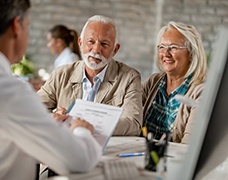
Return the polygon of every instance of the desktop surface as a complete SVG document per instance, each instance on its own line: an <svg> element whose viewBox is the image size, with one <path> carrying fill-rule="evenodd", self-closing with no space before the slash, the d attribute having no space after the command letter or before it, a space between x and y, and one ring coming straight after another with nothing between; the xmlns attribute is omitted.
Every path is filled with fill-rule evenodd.
<svg viewBox="0 0 228 180"><path fill-rule="evenodd" d="M103 167L103 161L124 160L130 160L134 161L139 171L142 180L156 180L156 173L151 171L144 170L144 156L139 156L122 158L117 155L123 153L136 152L140 152L145 151L145 139L141 137L112 137L109 142L103 156L101 160L95 168L91 171L87 173L80 173L70 174L66 176L62 176L54 177L50 178L50 180L81 180L79 179L88 180L106 180ZM180 161L182 157L187 150L188 146L183 144L169 143L168 150L168 154L171 158L168 158L168 163L172 163L167 167L168 171L167 178L173 180L169 173L175 173L176 168L175 170L174 166L183 165ZM207 175L204 180L214 180L214 177L217 177L216 180L228 179L228 158L224 163Z"/></svg>

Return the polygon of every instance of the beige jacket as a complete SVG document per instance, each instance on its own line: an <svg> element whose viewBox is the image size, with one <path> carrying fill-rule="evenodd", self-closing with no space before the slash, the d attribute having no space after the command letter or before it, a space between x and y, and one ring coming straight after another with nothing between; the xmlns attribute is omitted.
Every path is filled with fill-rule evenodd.
<svg viewBox="0 0 228 180"><path fill-rule="evenodd" d="M107 104L123 108L123 113L113 135L139 135L141 130L142 120L142 96L141 77L139 72L123 63L116 61L112 60L109 64L103 81L100 86L100 87L96 96L96 102ZM57 106L61 106L67 109L74 100L78 98L81 99L83 94L82 86L82 82L84 63L83 61L78 61L70 65L65 65L53 71L48 81L44 85L38 92L41 98L43 103L47 106L49 110L54 110Z"/></svg>
<svg viewBox="0 0 228 180"><path fill-rule="evenodd" d="M194 124L194 121L196 113L196 108L194 107L190 107L182 103L181 102L178 113L175 120L174 125L172 137L173 137L173 141L179 143L188 143L192 128ZM157 73L155 74L154 74L143 83L143 105L144 109L143 113L144 117L144 119L156 95L158 90L157 86L158 82L162 79L160 78L163 77L164 73ZM197 103L200 100L202 91L203 91L203 84L195 85L191 84L185 96L193 100Z"/></svg>

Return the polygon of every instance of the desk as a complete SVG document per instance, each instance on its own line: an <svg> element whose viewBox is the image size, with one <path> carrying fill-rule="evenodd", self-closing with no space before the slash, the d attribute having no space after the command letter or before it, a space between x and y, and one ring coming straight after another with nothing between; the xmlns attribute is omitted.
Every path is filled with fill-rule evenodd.
<svg viewBox="0 0 228 180"><path fill-rule="evenodd" d="M104 161L120 159L133 160L136 164L142 177L141 176L141 180L151 180L156 179L156 173L145 170L144 169L144 156L129 157L123 158L118 157L118 154L122 153L137 152L141 152L145 151L145 139L141 137L128 137L124 136L126 137L112 137L109 142L105 150L104 155L101 160L95 168L91 171L87 173L84 173L72 174L65 177L54 177L49 179L56 180L82 180L80 179L87 180L105 180L105 178L102 165ZM204 178L202 179L212 180L215 176L217 180L219 179L218 177L223 177L222 179L226 178L224 179L228 179L228 160L227 160L220 166L210 173ZM187 151L187 145L174 143L170 143L168 147L168 155L176 157L182 157L179 155L183 154L184 155ZM182 159L171 158L167 158L171 160L173 160L172 159L178 162L178 161ZM175 167L168 167L169 170L175 170Z"/></svg>
<svg viewBox="0 0 228 180"><path fill-rule="evenodd" d="M95 168L91 171L87 173L81 173L68 175L66 179L66 177L61 178L59 177L54 177L50 179L55 180L77 180L81 179L86 180L105 180L105 178L102 165L104 161L121 159L126 160L133 160L138 168L141 176L142 176L141 180L149 180L156 179L156 173L150 171L144 170L144 156L128 157L122 158L124 157L118 157L118 154L122 153L137 152L144 152L145 150L145 139L141 137L132 137L123 136L119 137L112 137L109 142L104 152L104 154L101 160ZM175 145L170 145L170 149L175 149ZM171 150L171 155L175 155L175 151ZM181 150L181 147L177 149ZM179 146L182 147L181 143Z"/></svg>

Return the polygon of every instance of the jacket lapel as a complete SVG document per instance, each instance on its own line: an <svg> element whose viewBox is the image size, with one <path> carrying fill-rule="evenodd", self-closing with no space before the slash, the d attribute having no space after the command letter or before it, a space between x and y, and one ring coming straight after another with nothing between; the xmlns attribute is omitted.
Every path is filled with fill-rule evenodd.
<svg viewBox="0 0 228 180"><path fill-rule="evenodd" d="M76 67L74 68L74 72L72 74L70 79L69 80L72 86L73 91L75 99L82 99L82 79L83 75L84 63L83 61L78 61L78 63L76 63Z"/></svg>
<svg viewBox="0 0 228 180"><path fill-rule="evenodd" d="M96 102L101 103L102 103L102 102L106 95L110 90L112 87L112 83L108 81L105 82L103 81L100 86L100 87L96 96Z"/></svg>
<svg viewBox="0 0 228 180"><path fill-rule="evenodd" d="M115 60L112 60L109 64L103 81L100 86L100 87L96 96L96 102L102 103L108 92L112 89L113 85L118 78L118 68L116 64Z"/></svg>

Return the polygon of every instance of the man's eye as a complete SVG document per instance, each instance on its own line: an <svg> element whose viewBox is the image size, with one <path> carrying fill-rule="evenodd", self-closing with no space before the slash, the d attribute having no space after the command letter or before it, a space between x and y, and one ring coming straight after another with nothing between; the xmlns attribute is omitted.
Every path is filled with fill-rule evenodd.
<svg viewBox="0 0 228 180"><path fill-rule="evenodd" d="M100 44L104 47L108 47L110 45L106 43L102 43Z"/></svg>
<svg viewBox="0 0 228 180"><path fill-rule="evenodd" d="M91 44L95 43L91 40L86 42L88 43L86 44Z"/></svg>

